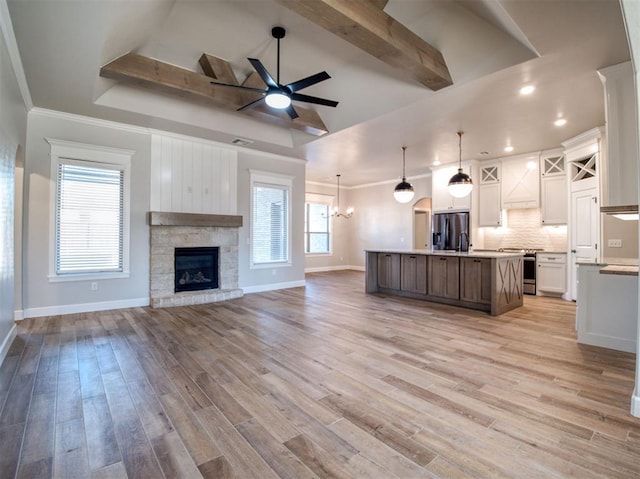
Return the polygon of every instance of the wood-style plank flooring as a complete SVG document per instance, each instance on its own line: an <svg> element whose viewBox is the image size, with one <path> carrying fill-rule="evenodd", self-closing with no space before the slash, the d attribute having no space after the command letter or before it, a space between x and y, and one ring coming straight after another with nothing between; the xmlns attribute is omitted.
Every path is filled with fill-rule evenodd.
<svg viewBox="0 0 640 479"><path fill-rule="evenodd" d="M635 355L576 344L574 330L575 305L557 299L526 297L524 307L495 318L480 312L400 298L364 294L364 275L355 271L307 275L307 287L250 295L237 300L201 306L160 309L139 308L25 320L19 323L19 334L0 370L0 478L39 478L309 478L625 478L640 477L640 420L629 415Z"/></svg>

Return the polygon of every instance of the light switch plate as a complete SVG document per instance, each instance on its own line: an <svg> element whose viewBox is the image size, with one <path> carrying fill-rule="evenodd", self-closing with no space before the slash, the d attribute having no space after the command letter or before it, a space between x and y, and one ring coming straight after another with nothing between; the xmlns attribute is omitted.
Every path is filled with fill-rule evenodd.
<svg viewBox="0 0 640 479"><path fill-rule="evenodd" d="M622 246L622 239L608 239L608 247L615 248L621 248Z"/></svg>

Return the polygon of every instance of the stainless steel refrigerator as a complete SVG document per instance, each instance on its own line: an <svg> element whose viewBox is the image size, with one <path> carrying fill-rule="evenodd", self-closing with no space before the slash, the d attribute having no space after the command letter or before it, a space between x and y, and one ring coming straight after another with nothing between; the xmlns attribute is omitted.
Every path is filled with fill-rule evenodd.
<svg viewBox="0 0 640 479"><path fill-rule="evenodd" d="M457 213L437 213L432 216L432 244L434 250L445 250L468 251L470 242L469 231L469 212L459 212Z"/></svg>

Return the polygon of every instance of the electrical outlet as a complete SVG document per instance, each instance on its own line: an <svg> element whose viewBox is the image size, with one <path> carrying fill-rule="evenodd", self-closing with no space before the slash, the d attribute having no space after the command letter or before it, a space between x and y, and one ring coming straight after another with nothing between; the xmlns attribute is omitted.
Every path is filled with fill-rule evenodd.
<svg viewBox="0 0 640 479"><path fill-rule="evenodd" d="M608 239L608 247L615 248L621 248L622 246L622 239Z"/></svg>
<svg viewBox="0 0 640 479"><path fill-rule="evenodd" d="M98 289L98 283L96 282L92 282L91 285L91 290L93 291L97 291Z"/></svg>

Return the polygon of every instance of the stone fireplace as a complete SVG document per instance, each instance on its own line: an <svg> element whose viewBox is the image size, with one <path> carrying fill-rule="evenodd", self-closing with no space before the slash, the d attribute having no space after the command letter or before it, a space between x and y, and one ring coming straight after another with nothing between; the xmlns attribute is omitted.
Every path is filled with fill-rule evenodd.
<svg viewBox="0 0 640 479"><path fill-rule="evenodd" d="M239 229L242 225L242 217L230 215L213 215L178 213L150 212L149 219L151 233L150 274L150 302L152 307L182 306L215 302L241 297L244 293L238 286L238 261ZM205 260L204 252L210 253L216 250L217 285L213 281L213 266L196 266L192 260L186 259L177 262L176 255L190 250L196 259ZM179 288L180 281L191 287ZM198 289L206 284L206 289Z"/></svg>

